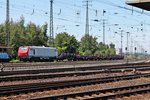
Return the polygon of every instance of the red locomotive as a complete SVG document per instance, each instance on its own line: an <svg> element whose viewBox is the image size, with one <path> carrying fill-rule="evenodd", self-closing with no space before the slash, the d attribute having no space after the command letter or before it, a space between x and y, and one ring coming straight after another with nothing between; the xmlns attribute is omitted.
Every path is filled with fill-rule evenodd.
<svg viewBox="0 0 150 100"><path fill-rule="evenodd" d="M51 61L55 60L58 56L58 53L56 48L51 47L37 46L21 46L20 48L19 46L18 53L18 57L19 57L21 61Z"/></svg>

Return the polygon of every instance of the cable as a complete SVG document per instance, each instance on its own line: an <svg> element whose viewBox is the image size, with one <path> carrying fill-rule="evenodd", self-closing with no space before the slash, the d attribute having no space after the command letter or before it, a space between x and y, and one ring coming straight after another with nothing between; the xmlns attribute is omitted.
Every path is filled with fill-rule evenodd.
<svg viewBox="0 0 150 100"><path fill-rule="evenodd" d="M18 10L19 11L31 16L35 16L50 17L46 14L49 12L43 9L40 9L36 6L29 4L29 5L25 3L21 2L21 4L19 3L11 5L11 10L13 10L17 12L14 12L19 14ZM60 13L61 12L62 15L63 11L63 8L67 8L67 12L69 10L76 11L76 9L81 9L80 16L80 18L82 14L83 15L81 10L86 8L82 6L77 3L81 3L81 0L76 0L77 5L76 3L75 5L74 2L65 2L61 0L55 0L54 5L55 3L55 7L59 9L59 11L58 12L54 12L55 16L59 16L58 15L58 13ZM113 1L105 0L93 0L99 3L97 4L108 4L106 5L117 7L119 9L123 9L128 11L132 11L132 9L130 8L124 7L112 2ZM72 23L70 22L76 23L76 22L72 20L74 16L72 16L77 14L76 13L72 15L69 13L66 13L65 16L63 16L55 17L55 19L69 22ZM99 17L98 14L99 12L103 12L98 9L93 9L92 7L88 10L91 10L91 14L97 15L97 17ZM115 15L108 11L107 12L109 15L110 17L110 15L119 18L117 17L121 17L126 20L126 18L122 17L124 16ZM136 23L138 21L133 18L134 19L131 19L133 17L130 17L130 19L129 18L127 14L128 20L134 20L135 20ZM2 2L0 2L2 4L2 8L6 3ZM147 16L150 16L150 14L145 12ZM139 13L142 15L140 11L137 11ZM79 22L80 25L82 23L83 25L83 20L80 24ZM115 9L110 9L112 10L116 9L114 8ZM60 8L62 10L60 11ZM138 19L136 17L134 18ZM137 10L133 10L135 11ZM144 13L143 15L145 15Z"/></svg>
<svg viewBox="0 0 150 100"><path fill-rule="evenodd" d="M146 14L144 15L150 16L150 13L145 13L147 12L141 13L142 12L134 9L133 9L121 6L117 4L111 2L107 0L108 1L100 1L96 0L96 2L101 3L102 3L112 6L116 7L127 10L136 12L142 14Z"/></svg>

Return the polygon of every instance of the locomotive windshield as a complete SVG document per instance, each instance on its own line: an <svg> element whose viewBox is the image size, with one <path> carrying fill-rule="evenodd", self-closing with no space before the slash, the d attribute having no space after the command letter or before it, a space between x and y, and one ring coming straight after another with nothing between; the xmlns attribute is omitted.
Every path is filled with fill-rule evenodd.
<svg viewBox="0 0 150 100"><path fill-rule="evenodd" d="M28 47L21 47L20 50L24 50L23 51L28 49L26 48Z"/></svg>

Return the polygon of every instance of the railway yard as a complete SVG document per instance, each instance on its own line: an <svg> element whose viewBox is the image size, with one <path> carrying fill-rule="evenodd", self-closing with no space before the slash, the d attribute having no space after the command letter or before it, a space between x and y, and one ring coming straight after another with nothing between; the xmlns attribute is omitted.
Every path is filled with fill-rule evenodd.
<svg viewBox="0 0 150 100"><path fill-rule="evenodd" d="M0 100L150 100L150 38L150 27L149 29L150 21L149 17L150 15L150 0L74 0L44 0L46 1L38 0L12 0L0 0L0 12L2 12L0 20Z"/></svg>
<svg viewBox="0 0 150 100"><path fill-rule="evenodd" d="M119 61L109 61L104 62L96 61L74 62L46 63L2 63L3 69L0 73L0 100L99 100L97 99L104 100L149 100L150 98L149 94L150 88L150 63L145 61L141 61L135 62L137 61L127 63L121 60Z"/></svg>

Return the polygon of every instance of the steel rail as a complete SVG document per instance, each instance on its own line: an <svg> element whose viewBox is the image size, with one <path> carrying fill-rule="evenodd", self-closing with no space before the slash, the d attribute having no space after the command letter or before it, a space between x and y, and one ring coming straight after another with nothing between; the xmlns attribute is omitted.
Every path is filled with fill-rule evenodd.
<svg viewBox="0 0 150 100"><path fill-rule="evenodd" d="M11 76L0 76L0 82L5 82L14 81L18 81L22 80L20 81L27 80L40 79L55 78L60 77L64 77L69 76L67 77L72 76L81 76L92 75L106 73L110 73L108 74L113 73L118 73L122 71L120 70L111 70L109 71L85 71L87 72L83 71L76 71L78 72L74 71L76 72L61 73L55 73L41 74L36 74L22 75L17 75L13 76L15 75ZM142 69L137 69L137 71L146 71L150 70L150 68L145 68L147 69L143 68L140 68ZM132 69L127 69L124 71L128 72L133 70Z"/></svg>
<svg viewBox="0 0 150 100"><path fill-rule="evenodd" d="M92 75L106 73L106 71L100 71L102 70L98 71L78 71L63 73L53 73L39 74L33 74L21 75L17 75L13 76L15 75L11 76L0 76L0 82L16 81L22 80L21 81L25 80L42 79L51 78L64 77L69 76L67 77L72 76L81 76ZM109 71L109 73L118 73L122 71L120 70L113 70Z"/></svg>
<svg viewBox="0 0 150 100"><path fill-rule="evenodd" d="M89 91L80 92L72 93L65 94L59 95L50 96L40 97L31 98L30 100L61 100L59 99L63 100L67 100L67 98L72 98L70 97L74 98L78 96L82 97L84 100L84 96L87 95L91 96L90 97L85 99L88 100L104 100L113 99L117 97L117 96L119 97L128 96L132 95L136 93L138 94L141 93L150 92L150 84L142 84L140 85L126 86L114 88L100 89ZM99 95L100 93L104 93L106 95L101 96L103 95ZM95 94L98 96L93 96L91 95ZM129 91L128 90L132 89L133 90ZM113 94L110 94L111 92ZM125 91L126 89L127 91ZM108 92L109 94L107 94ZM118 91L120 92L117 92Z"/></svg>
<svg viewBox="0 0 150 100"><path fill-rule="evenodd" d="M7 76L11 75L26 74L33 74L48 73L54 73L59 72L74 71L78 71L93 70L103 70L107 69L105 70L120 69L139 69L144 67L146 68L150 68L150 64L148 63L137 63L139 64L135 63L137 64L133 63L135 64L122 64L108 65L104 65L90 66L78 67L74 66L72 67L56 68L45 69L31 70L26 70L16 71L12 71L0 72L0 76ZM141 64L143 65L140 65ZM145 64L147 65L144 65Z"/></svg>
<svg viewBox="0 0 150 100"><path fill-rule="evenodd" d="M150 77L150 74L140 74L136 75L132 75L118 76L111 77L99 78L97 78L84 79L74 80L60 81L52 82L36 83L22 84L16 85L0 86L0 96L5 95L17 94L30 92L39 91L54 89L62 88L66 87L75 86L87 85L92 84L102 83L111 82L122 80L126 80L138 78L143 77Z"/></svg>
<svg viewBox="0 0 150 100"><path fill-rule="evenodd" d="M56 73L47 73L41 74L43 73L39 74L34 74L33 72L33 74L17 75L4 76L0 76L0 82L16 81L22 80L21 81L25 80L38 79L54 78L59 77L64 77L69 76L67 77L72 76L79 76L92 75L96 74L109 73L107 74L114 73L118 73L123 71L120 69L111 69L109 70L98 70L94 71L96 70L86 71L76 71L70 72L64 73L66 72ZM137 68L136 71L146 71L150 70L150 68L146 68L148 67L144 68ZM130 72L134 70L131 68L129 69L124 69L125 72Z"/></svg>

